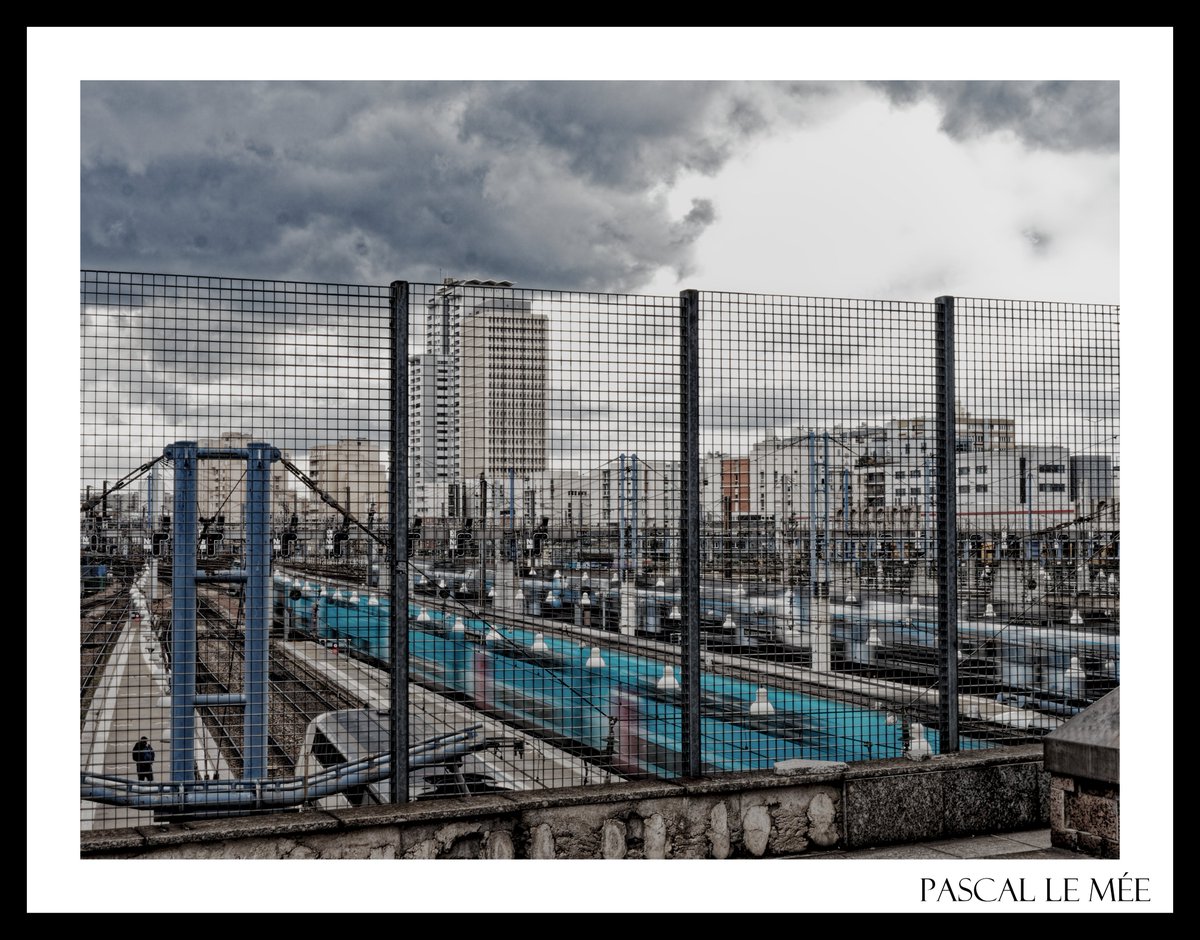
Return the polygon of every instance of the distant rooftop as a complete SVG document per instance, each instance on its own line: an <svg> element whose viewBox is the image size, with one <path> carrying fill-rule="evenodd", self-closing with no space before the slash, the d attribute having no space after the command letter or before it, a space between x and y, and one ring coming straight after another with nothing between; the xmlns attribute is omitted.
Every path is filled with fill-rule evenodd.
<svg viewBox="0 0 1200 940"><path fill-rule="evenodd" d="M445 277L443 280L443 286L474 286L497 287L514 287L514 282L507 280L481 279L473 278L464 280L450 277Z"/></svg>

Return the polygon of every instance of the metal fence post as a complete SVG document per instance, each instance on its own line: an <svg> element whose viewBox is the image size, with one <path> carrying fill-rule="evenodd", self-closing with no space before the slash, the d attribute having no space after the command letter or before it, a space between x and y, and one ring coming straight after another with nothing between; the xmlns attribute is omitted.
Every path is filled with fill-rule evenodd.
<svg viewBox="0 0 1200 940"><path fill-rule="evenodd" d="M408 756L409 748L409 672L408 668L409 632L407 559L409 502L408 497L409 372L408 367L409 289L407 281L395 281L391 283L392 381L391 396L391 445L389 480L389 509L391 526L389 635L391 688L390 709L392 752L390 787L392 802L407 802L409 794Z"/></svg>
<svg viewBox="0 0 1200 940"><path fill-rule="evenodd" d="M700 406L699 379L700 366L699 345L699 296L697 290L685 290L680 293L680 411L681 435L680 573L681 579L683 719L683 775L693 777L701 775L700 709L701 645L699 616L701 576L700 551L700 464L699 416Z"/></svg>
<svg viewBox="0 0 1200 940"><path fill-rule="evenodd" d="M172 618L170 668L171 676L171 758L170 781L175 784L194 781L194 735L196 680L196 644L197 478L198 444L192 441L174 443L166 449L166 454L174 463L174 501L172 527L173 550L172 569Z"/></svg>
<svg viewBox="0 0 1200 940"><path fill-rule="evenodd" d="M957 602L956 433L954 321L955 307L952 295L936 298L936 423L937 433L936 478L938 616L940 753L948 753L958 751L958 606Z"/></svg>
<svg viewBox="0 0 1200 940"><path fill-rule="evenodd" d="M243 688L246 702L243 720L243 778L264 780L267 776L267 747L268 729L267 694L269 679L268 633L270 620L269 600L271 560L269 522L270 488L270 469L274 448L264 443L250 443L247 462L245 512L245 565L247 578L245 586L245 653Z"/></svg>

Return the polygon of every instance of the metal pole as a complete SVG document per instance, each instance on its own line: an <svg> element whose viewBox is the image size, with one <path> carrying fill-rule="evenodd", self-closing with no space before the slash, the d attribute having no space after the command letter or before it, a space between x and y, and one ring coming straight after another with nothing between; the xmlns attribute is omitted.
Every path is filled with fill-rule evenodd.
<svg viewBox="0 0 1200 940"><path fill-rule="evenodd" d="M842 491L843 499L842 503L843 517L843 534L848 537L850 529L849 525L850 517L850 472L848 467L842 467Z"/></svg>
<svg viewBox="0 0 1200 940"><path fill-rule="evenodd" d="M408 464L409 406L408 333L409 325L409 284L403 280L391 283L392 385L390 398L392 435L389 480L389 510L391 523L389 633L390 643L390 701L389 706L392 752L390 787L391 801L397 803L408 802L409 700L408 645L409 629L407 558L407 531L409 520Z"/></svg>
<svg viewBox="0 0 1200 940"><path fill-rule="evenodd" d="M958 751L958 680L957 583L955 548L957 542L956 507L956 445L954 315L954 298L950 296L937 297L936 331L937 429L937 529L936 538L938 597L939 684L940 752L946 753Z"/></svg>
<svg viewBox="0 0 1200 940"><path fill-rule="evenodd" d="M270 501L269 472L271 461L279 453L266 443L250 443L248 447L245 511L246 608L244 678L245 709L243 719L243 779L265 779L267 775L267 702L269 671L268 654L270 539L268 523Z"/></svg>
<svg viewBox="0 0 1200 940"><path fill-rule="evenodd" d="M166 449L166 456L174 462L175 476L174 482L171 658L171 783L183 783L194 781L194 702L196 691L196 591L197 485L196 470L198 444L193 441L175 443Z"/></svg>
<svg viewBox="0 0 1200 940"><path fill-rule="evenodd" d="M632 567L635 579L638 574L638 489L637 456L635 452L631 455L632 479L631 485L632 491Z"/></svg>
<svg viewBox="0 0 1200 940"><path fill-rule="evenodd" d="M929 535L928 531L931 499L934 480L929 458L924 457L924 488L922 522L922 549L927 566L929 554Z"/></svg>
<svg viewBox="0 0 1200 940"><path fill-rule="evenodd" d="M700 704L701 650L699 614L701 599L700 530L700 404L699 295L696 290L684 290L680 296L680 388L681 452L680 555L682 634L681 665L684 709L682 726L683 762L682 772L685 776L696 777L702 773L700 744L701 712Z"/></svg>
<svg viewBox="0 0 1200 940"><path fill-rule="evenodd" d="M808 562L809 584L809 595L813 598L817 597L818 573L816 555L816 501L815 442L815 432L809 430L808 435L808 517L809 543Z"/></svg>
<svg viewBox="0 0 1200 940"><path fill-rule="evenodd" d="M480 531L479 544L481 571L480 576L480 582L478 599L482 603L486 595L486 573L487 569L486 556L487 530L486 524L487 512L487 484L483 471L480 475Z"/></svg>
<svg viewBox="0 0 1200 940"><path fill-rule="evenodd" d="M150 551L148 558L148 608L150 616L150 627L154 629L154 612L157 589L158 571L157 558L154 553L154 544L153 540L156 528L155 509L155 495L158 467L154 466L149 472L147 486L148 493L146 519L146 534L149 541Z"/></svg>
<svg viewBox="0 0 1200 940"><path fill-rule="evenodd" d="M618 576L623 582L624 566L624 549L625 539L624 506L625 473L624 468L625 454L621 453L618 459L618 529L617 552L617 568Z"/></svg>
<svg viewBox="0 0 1200 940"><path fill-rule="evenodd" d="M829 432L823 432L823 448L821 472L823 500L822 540L823 552L823 562L822 567L824 576L823 580L827 585L830 581L829 570L831 544L829 526L829 507L830 483L829 460Z"/></svg>

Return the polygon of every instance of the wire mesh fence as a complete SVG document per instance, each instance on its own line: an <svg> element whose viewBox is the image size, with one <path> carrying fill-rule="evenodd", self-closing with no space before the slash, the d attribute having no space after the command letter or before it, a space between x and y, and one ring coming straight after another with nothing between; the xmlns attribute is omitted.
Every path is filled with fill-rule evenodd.
<svg viewBox="0 0 1200 940"><path fill-rule="evenodd" d="M647 775L678 774L679 707L663 684L669 681L678 649L637 642L632 625L633 600L645 584L668 576L680 497L672 470L678 459L678 298L522 290L505 283L452 281L439 285L410 285L409 429L410 575L415 607L409 662L414 681L420 683L430 720L441 726L465 707L484 724L483 738L493 742L493 772L477 766L479 788L581 785Z"/></svg>
<svg viewBox="0 0 1200 940"><path fill-rule="evenodd" d="M81 271L81 826L93 829L167 819L758 770L792 758L848 761L989 746L1039 737L1118 682L1119 443L1116 308L951 299L913 303L703 292L674 297L533 290L493 281L398 282L390 288Z"/></svg>
<svg viewBox="0 0 1200 940"><path fill-rule="evenodd" d="M856 760L898 756L911 747L910 735L937 737L936 702L920 691L937 683L934 481L935 477L936 354L934 305L798 297L701 293L701 404L703 549L702 634L712 672L705 676L704 716L737 715L731 731L713 731L712 766L766 768L783 759Z"/></svg>
<svg viewBox="0 0 1200 940"><path fill-rule="evenodd" d="M957 567L960 608L959 712L982 739L992 739L1014 728L1050 728L1115 687L1119 680L1119 417L1118 309L1110 306L956 298L957 464Z"/></svg>
<svg viewBox="0 0 1200 940"><path fill-rule="evenodd" d="M97 795L113 797L111 802L83 801L83 828L141 824L159 816L171 785L195 784L196 811L245 811L259 804L236 785L251 778L290 779L304 774L307 724L323 712L370 702L375 686L332 648L348 605L369 605L383 589L369 533L389 530L385 461L389 450L390 320L387 289L327 284L85 271L81 273L81 642L84 663L81 706L81 768Z"/></svg>

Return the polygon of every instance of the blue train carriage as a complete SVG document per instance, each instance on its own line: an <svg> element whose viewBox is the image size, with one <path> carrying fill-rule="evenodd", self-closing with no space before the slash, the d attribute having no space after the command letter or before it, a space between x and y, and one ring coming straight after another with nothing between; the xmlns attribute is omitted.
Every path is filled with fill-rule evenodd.
<svg viewBox="0 0 1200 940"><path fill-rule="evenodd" d="M519 639L490 634L482 644L471 644L469 651L469 670L463 690L475 706L555 741L566 748L596 754L603 752L607 744L609 700L613 676L597 649L578 648L575 644L530 637L522 631Z"/></svg>
<svg viewBox="0 0 1200 940"><path fill-rule="evenodd" d="M481 724L457 729L445 726L426 713L414 712L410 717L414 742L409 749L409 799L418 800L450 795L464 795L534 788L537 784L514 768L502 751L521 747L517 738L485 738ZM326 712L312 720L306 728L301 770L306 775L341 766L347 771L347 787L341 793L321 799L320 804L328 807L390 803L390 778L380 775L378 757L389 753L391 723L387 711L370 709L351 709Z"/></svg>
<svg viewBox="0 0 1200 940"><path fill-rule="evenodd" d="M110 583L109 565L105 563L99 563L85 559L81 563L80 596L85 597L99 592L105 589Z"/></svg>
<svg viewBox="0 0 1200 940"><path fill-rule="evenodd" d="M342 584L325 579L313 579L277 572L274 576L274 619L281 633L288 638L309 638L340 650L353 650L363 655L383 659L387 658L387 615L389 601L373 591L349 584Z"/></svg>

